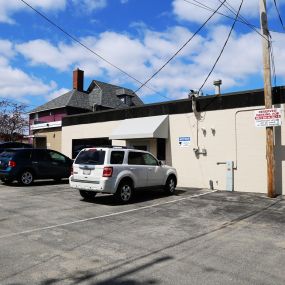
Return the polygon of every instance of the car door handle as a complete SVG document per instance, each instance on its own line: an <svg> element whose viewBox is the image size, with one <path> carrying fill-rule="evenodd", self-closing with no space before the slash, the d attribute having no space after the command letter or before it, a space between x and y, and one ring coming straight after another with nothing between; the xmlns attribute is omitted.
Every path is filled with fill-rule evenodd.
<svg viewBox="0 0 285 285"><path fill-rule="evenodd" d="M137 168L131 167L130 170L135 170Z"/></svg>
<svg viewBox="0 0 285 285"><path fill-rule="evenodd" d="M33 161L32 164L38 164L38 162L37 161Z"/></svg>

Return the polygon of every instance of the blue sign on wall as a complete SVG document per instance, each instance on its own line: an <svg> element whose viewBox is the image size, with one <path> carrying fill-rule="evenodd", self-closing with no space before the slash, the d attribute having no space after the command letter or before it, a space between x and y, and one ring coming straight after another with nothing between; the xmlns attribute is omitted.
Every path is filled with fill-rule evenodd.
<svg viewBox="0 0 285 285"><path fill-rule="evenodd" d="M182 147L188 147L190 146L191 138L189 137L179 137L179 145Z"/></svg>

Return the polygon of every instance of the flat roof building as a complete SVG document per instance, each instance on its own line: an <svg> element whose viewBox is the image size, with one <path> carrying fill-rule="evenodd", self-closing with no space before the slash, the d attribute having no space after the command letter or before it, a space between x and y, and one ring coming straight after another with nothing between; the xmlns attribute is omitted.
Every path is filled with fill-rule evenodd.
<svg viewBox="0 0 285 285"><path fill-rule="evenodd" d="M267 193L266 150L265 128L256 126L255 113L264 108L264 98L263 89L231 93L216 96L204 96L196 98L165 102L117 110L110 110L63 117L62 130L62 152L71 157L76 155L82 147L104 144L131 146L140 149L149 150L161 160L175 167L178 172L178 186L185 187L210 188L221 190ZM284 194L285 188L285 132L284 125L275 127L276 181L277 194ZM280 108L281 117L284 121L285 87L275 87L273 91L273 103L276 108Z"/></svg>

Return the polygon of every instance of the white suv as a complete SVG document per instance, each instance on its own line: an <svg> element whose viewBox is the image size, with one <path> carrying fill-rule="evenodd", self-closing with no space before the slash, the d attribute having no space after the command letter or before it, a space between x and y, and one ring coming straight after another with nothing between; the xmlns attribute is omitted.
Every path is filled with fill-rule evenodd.
<svg viewBox="0 0 285 285"><path fill-rule="evenodd" d="M133 196L134 189L161 187L169 194L173 194L177 183L177 174L175 168L163 164L154 157L150 152L121 147L97 147L95 148L86 148L81 151L76 158L73 165L73 172L69 179L71 187L79 190L81 196L86 199L94 198L97 192L115 194L120 201L126 203L130 201Z"/></svg>

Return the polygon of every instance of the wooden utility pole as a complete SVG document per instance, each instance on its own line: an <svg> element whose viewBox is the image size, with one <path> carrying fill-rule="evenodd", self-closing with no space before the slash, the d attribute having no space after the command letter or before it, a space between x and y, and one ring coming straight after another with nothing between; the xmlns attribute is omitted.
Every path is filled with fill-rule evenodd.
<svg viewBox="0 0 285 285"><path fill-rule="evenodd" d="M263 55L264 77L264 88L265 108L268 109L272 108L272 93L271 76L270 53L270 43L268 25L267 19L266 4L266 0L260 0L260 14L261 32L263 36L262 42L263 46ZM272 198L276 197L275 186L275 169L274 146L274 132L273 127L266 127L266 148L267 170L267 191L268 197Z"/></svg>

